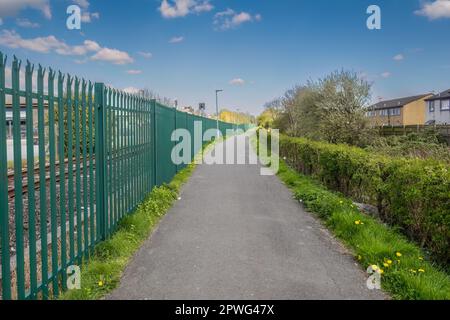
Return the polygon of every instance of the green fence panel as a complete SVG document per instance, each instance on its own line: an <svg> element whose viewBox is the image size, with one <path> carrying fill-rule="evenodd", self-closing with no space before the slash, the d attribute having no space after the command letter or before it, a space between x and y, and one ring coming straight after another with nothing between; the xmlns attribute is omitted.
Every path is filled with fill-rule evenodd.
<svg viewBox="0 0 450 320"><path fill-rule="evenodd" d="M171 137L172 133L175 128L174 113L174 109L169 108L158 103L156 103L155 119L156 133L156 148L157 152L156 159L156 184L160 185L164 183L168 183L176 173L176 168L171 159L171 152L173 144Z"/></svg>
<svg viewBox="0 0 450 320"><path fill-rule="evenodd" d="M191 159L202 149L204 133L210 129L215 130L217 124L215 120L181 112L152 100L110 88L101 83L94 84L83 79L49 69L47 73L39 64L36 73L30 61L26 63L24 84L20 80L21 62L15 56L12 62L10 79L6 79L6 58L0 51L0 241L1 275L0 300L19 299L42 299L55 298L67 288L68 271L88 258L96 244L111 236L124 216L132 213L154 187L170 182L177 172L185 168L187 164L176 165L172 160L172 151L177 142L171 140L174 129L186 129L191 135ZM12 137L7 138L7 111L12 112ZM224 136L229 128L246 127L219 122L219 129ZM8 147L12 147L13 163L8 163Z"/></svg>

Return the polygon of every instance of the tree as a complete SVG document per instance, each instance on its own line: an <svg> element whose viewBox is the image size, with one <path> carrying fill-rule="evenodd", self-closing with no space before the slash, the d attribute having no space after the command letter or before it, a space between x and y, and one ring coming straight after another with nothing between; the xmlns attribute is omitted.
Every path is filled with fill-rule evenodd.
<svg viewBox="0 0 450 320"><path fill-rule="evenodd" d="M370 98L370 91L371 85L365 80L359 77L356 73L347 71L337 71L322 79L317 82L317 96L315 102L317 115L319 116L318 132L321 137L329 142L336 143L345 143L357 145L363 145L367 143L372 133L365 115Z"/></svg>
<svg viewBox="0 0 450 320"><path fill-rule="evenodd" d="M369 140L372 133L365 116L366 108L370 98L370 84L353 72L341 70L333 73L317 81L308 81L306 85L294 87L286 92L284 96L269 103L266 107L276 109L276 116L273 125L287 134L294 136L304 136L312 139L323 140L334 143L345 143L357 145L365 145Z"/></svg>

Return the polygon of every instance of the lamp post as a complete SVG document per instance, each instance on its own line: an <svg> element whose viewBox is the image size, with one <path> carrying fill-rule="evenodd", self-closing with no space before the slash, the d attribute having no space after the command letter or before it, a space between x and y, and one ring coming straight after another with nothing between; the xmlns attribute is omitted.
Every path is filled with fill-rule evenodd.
<svg viewBox="0 0 450 320"><path fill-rule="evenodd" d="M220 136L219 125L219 115L218 98L218 93L222 92L224 91L220 89L215 91L216 95L216 113L217 115L216 120L217 136L217 140Z"/></svg>

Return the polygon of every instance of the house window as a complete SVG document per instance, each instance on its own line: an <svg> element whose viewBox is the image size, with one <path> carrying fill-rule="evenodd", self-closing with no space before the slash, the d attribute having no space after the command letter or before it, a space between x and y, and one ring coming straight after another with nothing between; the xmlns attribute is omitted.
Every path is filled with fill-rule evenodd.
<svg viewBox="0 0 450 320"><path fill-rule="evenodd" d="M443 100L442 103L441 110L444 111L450 110L450 100Z"/></svg>
<svg viewBox="0 0 450 320"><path fill-rule="evenodd" d="M435 100L434 103L434 109L440 109L440 100Z"/></svg>
<svg viewBox="0 0 450 320"><path fill-rule="evenodd" d="M398 116L402 113L401 112L400 108L396 108L392 109L390 114L393 116Z"/></svg>
<svg viewBox="0 0 450 320"><path fill-rule="evenodd" d="M428 106L430 114L431 113L435 112L434 101L428 101Z"/></svg>
<svg viewBox="0 0 450 320"><path fill-rule="evenodd" d="M383 116L388 116L389 114L389 110L388 109L384 109L380 111L380 115Z"/></svg>

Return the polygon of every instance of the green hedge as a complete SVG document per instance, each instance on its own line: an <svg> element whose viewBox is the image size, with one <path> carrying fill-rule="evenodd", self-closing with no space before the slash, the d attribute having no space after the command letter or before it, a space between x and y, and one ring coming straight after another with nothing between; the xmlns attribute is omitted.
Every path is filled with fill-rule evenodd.
<svg viewBox="0 0 450 320"><path fill-rule="evenodd" d="M280 155L294 168L302 173L315 176L328 187L351 197L357 201L377 206L381 218L384 222L400 228L402 232L428 250L432 259L447 265L450 261L450 168L447 164L429 160L396 158L370 153L362 149L345 145L337 145L313 141L302 138L296 138L281 136L280 141Z"/></svg>

